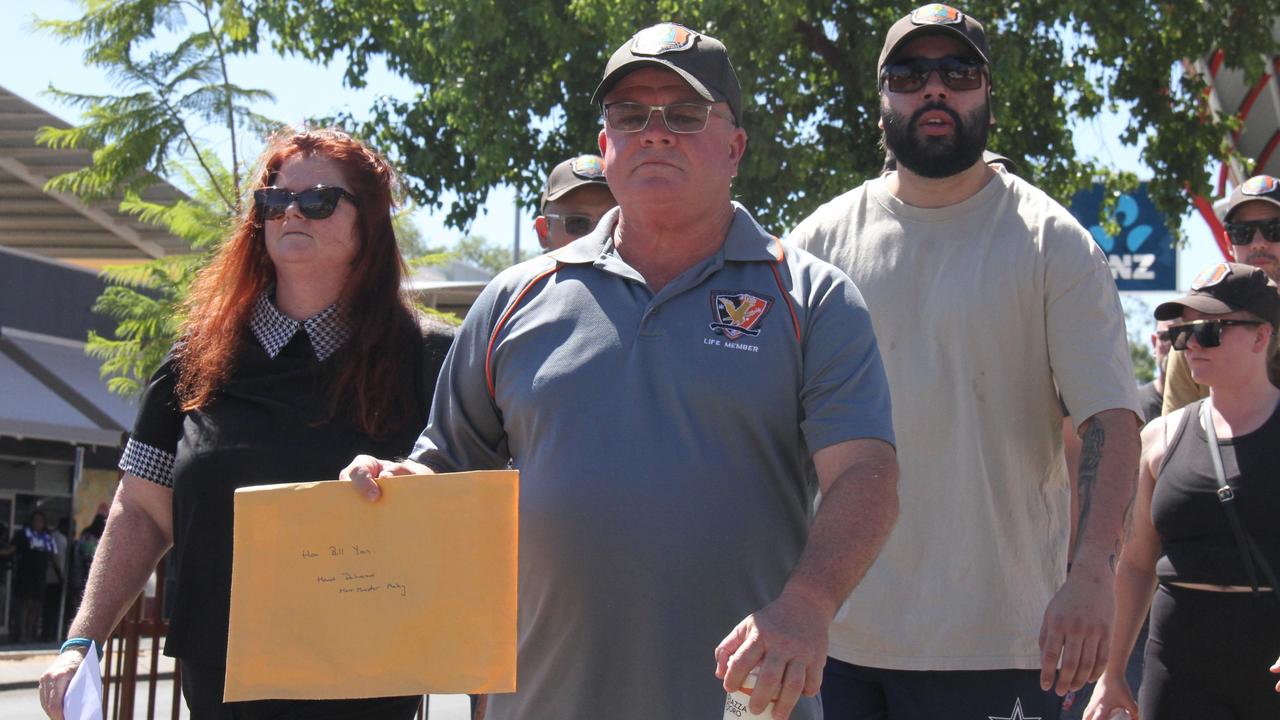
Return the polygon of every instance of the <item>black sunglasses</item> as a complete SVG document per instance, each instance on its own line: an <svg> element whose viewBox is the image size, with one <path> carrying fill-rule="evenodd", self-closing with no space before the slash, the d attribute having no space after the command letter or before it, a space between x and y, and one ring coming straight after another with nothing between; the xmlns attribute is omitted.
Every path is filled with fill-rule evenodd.
<svg viewBox="0 0 1280 720"><path fill-rule="evenodd" d="M1280 217L1265 220L1234 222L1225 222L1225 230L1232 245L1247 245L1252 242L1255 232L1260 232L1265 240L1272 243L1280 242Z"/></svg>
<svg viewBox="0 0 1280 720"><path fill-rule="evenodd" d="M318 185L299 192L293 192L279 187L267 187L254 191L255 206L261 217L266 220L278 219L284 215L288 207L296 201L300 212L305 218L317 220L327 218L332 215L341 199L345 198L357 205L357 197L341 187Z"/></svg>
<svg viewBox="0 0 1280 720"><path fill-rule="evenodd" d="M936 71L944 85L951 90L964 91L981 88L985 72L985 64L980 61L966 59L952 56L937 59L915 58L899 63L888 63L882 69L880 78L882 86L895 93L915 93L926 85L930 74Z"/></svg>
<svg viewBox="0 0 1280 720"><path fill-rule="evenodd" d="M1194 336L1199 345L1204 348L1218 347L1221 343L1222 328L1228 326L1251 326L1262 325L1260 321L1225 319L1212 319L1210 320L1200 320L1187 323L1169 326L1168 331L1170 336L1173 349L1181 351L1186 349L1190 338Z"/></svg>
<svg viewBox="0 0 1280 720"><path fill-rule="evenodd" d="M550 219L559 219L562 221L566 234L572 237L581 237L591 232L595 225L595 220L589 216L573 214L569 215L565 215L553 213L546 213L544 216Z"/></svg>

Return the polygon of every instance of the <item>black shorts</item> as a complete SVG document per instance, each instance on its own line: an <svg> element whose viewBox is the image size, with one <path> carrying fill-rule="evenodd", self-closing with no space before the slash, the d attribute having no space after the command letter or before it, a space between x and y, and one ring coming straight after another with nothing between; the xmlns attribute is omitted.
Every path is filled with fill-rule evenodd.
<svg viewBox="0 0 1280 720"><path fill-rule="evenodd" d="M1144 675L1138 701L1143 720L1203 720L1207 718L1231 718L1235 720L1275 720L1280 717L1280 694L1274 689L1279 678L1268 670L1280 655L1280 604L1274 596L1194 590L1161 584L1152 601L1150 635L1146 650Z"/></svg>
<svg viewBox="0 0 1280 720"><path fill-rule="evenodd" d="M1039 688L1039 670L941 671L903 671L861 667L828 657L821 692L825 720L1025 720L1058 720L1062 699Z"/></svg>

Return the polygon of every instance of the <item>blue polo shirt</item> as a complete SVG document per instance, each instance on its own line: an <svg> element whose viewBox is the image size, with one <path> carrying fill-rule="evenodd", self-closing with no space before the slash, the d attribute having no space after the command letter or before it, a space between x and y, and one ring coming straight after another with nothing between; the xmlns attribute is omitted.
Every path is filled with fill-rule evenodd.
<svg viewBox="0 0 1280 720"><path fill-rule="evenodd" d="M616 207L589 236L499 274L472 306L442 370L428 425L412 456L440 471L500 468L512 461L521 469L518 691L490 698L493 718L709 718L721 713L725 695L713 673L713 649L738 622L777 597L805 544L818 485L811 454L824 447L861 437L893 441L889 392L866 306L844 273L766 233L741 206L737 207L722 248L654 294L612 246ZM793 718L820 718L817 700L804 698Z"/></svg>

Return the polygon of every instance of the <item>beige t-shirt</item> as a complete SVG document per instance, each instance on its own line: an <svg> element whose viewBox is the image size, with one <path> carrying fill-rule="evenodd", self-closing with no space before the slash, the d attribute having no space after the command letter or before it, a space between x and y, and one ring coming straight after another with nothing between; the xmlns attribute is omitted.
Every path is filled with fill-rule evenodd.
<svg viewBox="0 0 1280 720"><path fill-rule="evenodd" d="M1103 254L1067 210L1019 177L999 172L979 193L957 205L934 210L909 206L888 193L883 178L874 179L819 208L790 235L791 241L848 272L866 299L888 375L900 466L900 517L880 556L837 616L830 633L830 655L860 665L901 670L973 670L1039 667L1037 639L1044 611L1066 574L1071 493L1061 443L1062 398L1076 425L1104 409L1139 409L1118 293Z"/></svg>

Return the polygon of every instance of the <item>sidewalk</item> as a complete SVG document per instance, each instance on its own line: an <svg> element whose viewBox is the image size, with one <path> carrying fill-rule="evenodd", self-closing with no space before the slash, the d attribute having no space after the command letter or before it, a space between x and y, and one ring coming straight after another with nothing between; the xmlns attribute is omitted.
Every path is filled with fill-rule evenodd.
<svg viewBox="0 0 1280 720"><path fill-rule="evenodd" d="M53 645L35 645L23 648L0 651L0 692L21 689L33 689L37 687L39 677L58 655L57 647ZM137 669L140 676L147 677L150 672L151 655L150 640L143 642L139 652ZM171 678L174 667L173 659L160 654L157 667L161 679ZM162 653L162 645L157 651Z"/></svg>

